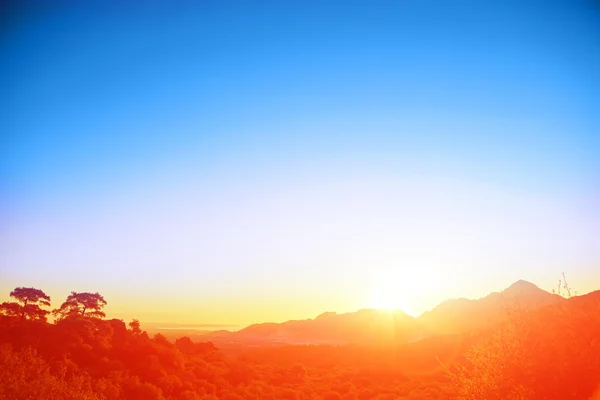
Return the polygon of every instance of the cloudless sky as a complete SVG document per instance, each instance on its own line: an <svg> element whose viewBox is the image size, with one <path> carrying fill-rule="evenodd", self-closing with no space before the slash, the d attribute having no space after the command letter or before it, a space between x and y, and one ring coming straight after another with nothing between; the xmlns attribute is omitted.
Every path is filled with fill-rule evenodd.
<svg viewBox="0 0 600 400"><path fill-rule="evenodd" d="M313 317L324 311L347 312L367 307L394 306L416 316L449 297L481 297L524 278L550 291L564 271L580 293L600 289L600 6L594 1L399 1L205 2L14 2L4 6L0 38L0 291L3 300L16 285L45 289L57 307L71 290L99 292L107 298L109 316L146 321L237 324Z"/></svg>

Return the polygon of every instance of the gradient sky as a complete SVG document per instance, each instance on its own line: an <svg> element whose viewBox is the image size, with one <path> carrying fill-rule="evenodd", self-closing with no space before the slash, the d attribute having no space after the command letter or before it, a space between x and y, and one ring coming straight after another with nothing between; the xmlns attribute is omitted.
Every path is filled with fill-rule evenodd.
<svg viewBox="0 0 600 400"><path fill-rule="evenodd" d="M5 8L0 39L0 180L0 301L17 285L45 289L57 307L71 290L101 292L108 302L108 316L144 321L237 324L313 317L324 311L353 311L364 307L396 306L416 316L449 297L481 297L522 278L550 290L565 271L580 294L600 288L600 8L594 1L444 1L403 0L392 2L149 2L124 5L113 2L68 2Z"/></svg>

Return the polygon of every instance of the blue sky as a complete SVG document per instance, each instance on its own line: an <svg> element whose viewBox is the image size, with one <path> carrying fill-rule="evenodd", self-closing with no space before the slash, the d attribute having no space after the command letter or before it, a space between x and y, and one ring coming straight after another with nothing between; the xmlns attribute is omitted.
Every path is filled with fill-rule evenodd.
<svg viewBox="0 0 600 400"><path fill-rule="evenodd" d="M1 190L3 256L0 260L1 290L36 285L60 296L71 290L102 291L116 303L129 301L132 307L113 310L120 316L146 313L129 295L146 303L158 293L170 304L187 303L191 308L180 317L218 323L313 316L326 309L343 311L369 306L379 278L417 280L426 294L408 294L417 300L398 299L398 306L419 313L450 296L480 296L522 277L544 285L555 282L560 271L569 272L584 291L599 288L600 198L600 8L591 1L464 2L400 1L396 2L200 2L76 5L70 2L12 7L0 43L0 128L2 132ZM470 276L442 288L427 284L417 269L445 278ZM230 303L246 303L246 320ZM222 309L221 321L209 310ZM158 311L147 319L167 318Z"/></svg>

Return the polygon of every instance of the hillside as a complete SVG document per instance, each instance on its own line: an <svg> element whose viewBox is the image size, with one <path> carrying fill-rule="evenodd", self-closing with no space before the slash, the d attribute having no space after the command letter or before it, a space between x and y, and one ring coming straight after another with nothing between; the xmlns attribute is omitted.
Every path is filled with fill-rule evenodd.
<svg viewBox="0 0 600 400"><path fill-rule="evenodd" d="M411 343L396 343L392 346L328 345L309 346L301 345L238 346L224 347L210 343L195 343L186 336L170 342L161 333L150 337L134 320L127 326L122 320L110 320L76 313L51 323L32 315L0 315L0 399L111 400L147 399L160 400L247 400L304 399L327 400L450 399L589 399L600 393L600 291L558 301L534 310L543 295L524 282L503 292L503 296L521 292L521 299L529 298L529 311L520 309L511 318L489 329L464 334L436 335ZM356 313L341 314L325 313L314 319L280 324L257 324L235 334L250 337L281 337L288 335L327 337L349 335L351 328L359 330L352 338L377 337L386 326L381 321L404 325L418 324L418 320L401 313L388 314L386 318L376 310L362 310ZM497 295L485 296L490 303Z"/></svg>
<svg viewBox="0 0 600 400"><path fill-rule="evenodd" d="M261 344L272 343L305 344L376 344L383 345L408 343L436 335L463 333L489 328L506 319L515 307L526 310L536 310L563 299L559 296L545 291L530 282L519 280L501 292L492 293L480 299L472 300L463 298L445 301L432 310L416 318L410 316L399 310L393 311L365 309L354 312L341 314L326 312L313 319L297 320L280 323L264 323L251 325L237 332L219 331L203 336L204 340L210 340L216 342L233 342Z"/></svg>
<svg viewBox="0 0 600 400"><path fill-rule="evenodd" d="M509 314L521 309L530 311L539 309L558 301L565 300L561 297L541 289L534 284L520 279L501 292L494 292L480 299L473 300L464 298L445 301L430 311L423 314L417 319L431 332L439 334L447 334L468 332L488 328L504 320Z"/></svg>
<svg viewBox="0 0 600 400"><path fill-rule="evenodd" d="M279 324L270 323L252 325L235 333L235 338L243 340L264 340L294 343L337 344L350 343L372 343L376 341L389 343L395 340L410 341L420 338L423 334L417 321L412 317L400 311L390 312L371 309L364 309L353 313L338 314L329 312L321 314L314 319L295 321L289 321Z"/></svg>

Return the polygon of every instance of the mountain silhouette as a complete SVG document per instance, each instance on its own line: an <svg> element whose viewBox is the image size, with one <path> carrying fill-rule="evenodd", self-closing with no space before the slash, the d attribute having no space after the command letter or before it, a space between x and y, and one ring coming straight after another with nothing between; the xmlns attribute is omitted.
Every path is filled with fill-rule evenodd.
<svg viewBox="0 0 600 400"><path fill-rule="evenodd" d="M209 334L206 340L263 344L268 343L306 344L374 344L409 343L433 336L471 332L489 328L503 321L513 312L517 310L533 311L565 299L557 295L543 290L534 284L520 279L501 292L494 292L480 299L472 299L461 298L444 301L433 309L416 318L408 315L399 310L392 311L372 309L363 309L356 312L343 313L325 312L313 319L287 321L282 323L264 323L254 324L235 332L222 331Z"/></svg>
<svg viewBox="0 0 600 400"><path fill-rule="evenodd" d="M238 340L247 341L263 341L293 343L335 344L350 343L371 343L375 341L382 341L387 343L398 340L407 341L414 340L423 334L419 330L419 325L414 318L399 310L391 312L372 309L363 309L356 312L339 314L332 312L326 312L313 319L288 321L281 323L267 323L255 324L234 333L233 337Z"/></svg>
<svg viewBox="0 0 600 400"><path fill-rule="evenodd" d="M519 310L531 311L542 308L553 303L564 299L558 295L550 293L541 289L531 282L519 280L501 292L494 292L480 299L473 300L464 298L445 301L430 311L424 313L418 319L430 332L441 334L463 333L487 328L496 324L507 318L510 314Z"/></svg>

